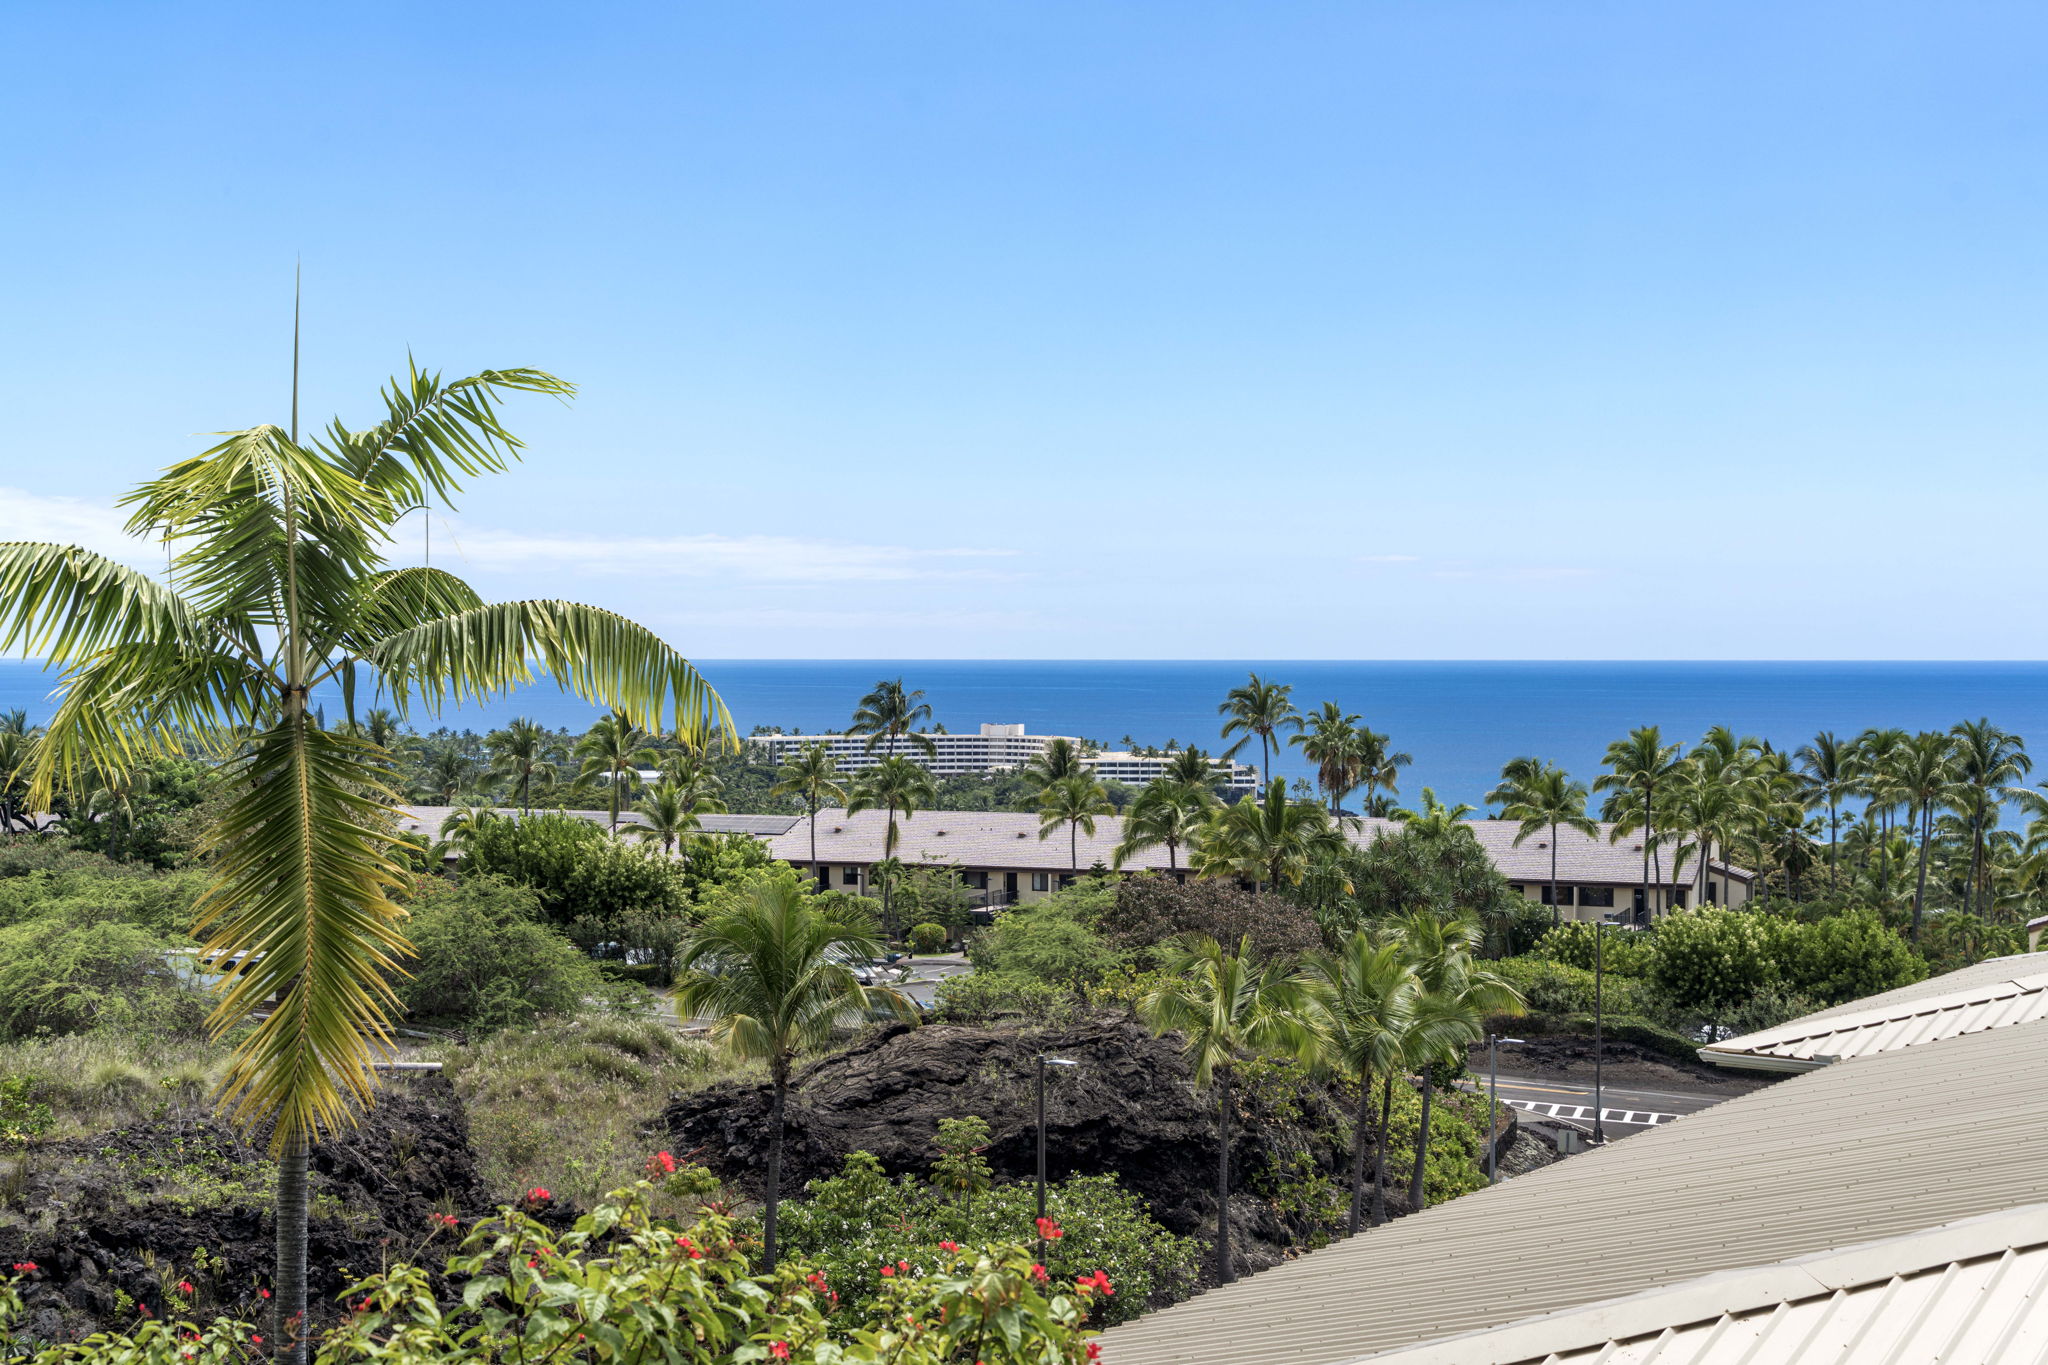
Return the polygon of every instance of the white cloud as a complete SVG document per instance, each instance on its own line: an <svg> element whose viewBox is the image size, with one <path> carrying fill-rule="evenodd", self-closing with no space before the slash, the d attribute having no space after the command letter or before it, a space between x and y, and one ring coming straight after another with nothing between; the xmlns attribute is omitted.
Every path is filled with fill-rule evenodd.
<svg viewBox="0 0 2048 1365"><path fill-rule="evenodd" d="M546 570L642 576L706 577L753 583L792 583L1012 577L971 566L973 561L1014 556L1011 550L952 548L928 549L771 535L591 536L536 535L455 525L448 528L459 558L479 568L494 570Z"/></svg>
<svg viewBox="0 0 2048 1365"><path fill-rule="evenodd" d="M35 494L17 488L0 486L0 541L39 541L74 545L108 557L146 567L161 567L162 550L127 534L123 528L127 517L110 506L76 498Z"/></svg>

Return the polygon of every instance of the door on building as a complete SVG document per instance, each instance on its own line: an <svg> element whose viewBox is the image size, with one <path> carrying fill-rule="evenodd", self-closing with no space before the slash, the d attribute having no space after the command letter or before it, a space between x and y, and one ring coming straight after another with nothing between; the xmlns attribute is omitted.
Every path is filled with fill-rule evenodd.
<svg viewBox="0 0 2048 1365"><path fill-rule="evenodd" d="M1004 894L1006 903L1015 903L1019 892L1019 878L1017 872L1009 872L1004 874Z"/></svg>

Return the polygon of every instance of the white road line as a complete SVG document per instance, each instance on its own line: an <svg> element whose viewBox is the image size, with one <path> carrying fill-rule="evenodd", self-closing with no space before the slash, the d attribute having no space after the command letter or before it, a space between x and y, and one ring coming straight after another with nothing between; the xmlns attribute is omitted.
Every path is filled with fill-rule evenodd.
<svg viewBox="0 0 2048 1365"><path fill-rule="evenodd" d="M1579 1120L1592 1120L1593 1108L1586 1106L1531 1101L1508 1098L1500 1102L1518 1109L1551 1117ZM1622 1123L1640 1126L1653 1126L1676 1120L1680 1115L1664 1113L1650 1113L1609 1108L1602 1110L1603 1122Z"/></svg>

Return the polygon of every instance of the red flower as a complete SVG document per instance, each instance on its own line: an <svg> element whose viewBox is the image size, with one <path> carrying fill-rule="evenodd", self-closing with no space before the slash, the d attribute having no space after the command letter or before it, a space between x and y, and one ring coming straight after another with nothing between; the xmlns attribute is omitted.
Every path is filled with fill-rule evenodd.
<svg viewBox="0 0 2048 1365"><path fill-rule="evenodd" d="M1031 1268L1032 1277L1039 1282L1043 1283L1047 1281L1048 1277L1046 1269L1042 1264L1034 1264Z"/></svg>
<svg viewBox="0 0 2048 1365"><path fill-rule="evenodd" d="M152 1316L149 1306L144 1302L138 1305L138 1311L141 1316L146 1318Z"/></svg>
<svg viewBox="0 0 2048 1365"><path fill-rule="evenodd" d="M907 1260L899 1260L897 1264L897 1269L907 1274L911 1268Z"/></svg>
<svg viewBox="0 0 2048 1365"><path fill-rule="evenodd" d="M529 1258L527 1264L529 1268L537 1268L539 1263L537 1259Z"/></svg>
<svg viewBox="0 0 2048 1365"><path fill-rule="evenodd" d="M781 1339L770 1344L770 1355L777 1359L788 1359L791 1354L789 1344Z"/></svg>
<svg viewBox="0 0 2048 1365"><path fill-rule="evenodd" d="M529 1204L538 1204L551 1200L551 1194L545 1187L536 1187L527 1191L526 1200Z"/></svg>
<svg viewBox="0 0 2048 1365"><path fill-rule="evenodd" d="M11 1268L17 1273L25 1274L35 1272L38 1268L37 1264L32 1261L14 1262Z"/></svg>
<svg viewBox="0 0 2048 1365"><path fill-rule="evenodd" d="M1106 1296L1113 1296L1114 1291L1111 1282L1104 1272L1098 1269L1092 1276L1077 1277L1076 1285L1084 1294L1099 1291Z"/></svg>
<svg viewBox="0 0 2048 1365"><path fill-rule="evenodd" d="M656 1153L648 1159L646 1168L649 1174L674 1174L677 1164L671 1153L665 1150Z"/></svg>
<svg viewBox="0 0 2048 1365"><path fill-rule="evenodd" d="M264 1337L259 1334L252 1334L250 1339L252 1344L260 1346L264 1342Z"/></svg>
<svg viewBox="0 0 2048 1365"><path fill-rule="evenodd" d="M258 1292L261 1298L267 1300L271 1298L271 1291L266 1288L260 1288Z"/></svg>
<svg viewBox="0 0 2048 1365"><path fill-rule="evenodd" d="M1040 1238L1047 1240L1057 1240L1063 1236L1063 1231L1053 1219L1042 1217L1035 1221Z"/></svg>
<svg viewBox="0 0 2048 1365"><path fill-rule="evenodd" d="M1094 1362L1100 1359L1101 1349L1099 1342L1092 1340L1086 1343L1086 1357L1089 1362Z"/></svg>
<svg viewBox="0 0 2048 1365"><path fill-rule="evenodd" d="M185 1280L181 1280L177 1287L180 1293L189 1296L193 1294L193 1288L190 1282Z"/></svg>
<svg viewBox="0 0 2048 1365"><path fill-rule="evenodd" d="M880 1274L884 1277L893 1277L896 1273L895 1267L890 1265L884 1264L880 1269Z"/></svg>
<svg viewBox="0 0 2048 1365"><path fill-rule="evenodd" d="M958 1245L951 1241L942 1241L937 1244L938 1249L950 1253L957 1253L959 1249Z"/></svg>

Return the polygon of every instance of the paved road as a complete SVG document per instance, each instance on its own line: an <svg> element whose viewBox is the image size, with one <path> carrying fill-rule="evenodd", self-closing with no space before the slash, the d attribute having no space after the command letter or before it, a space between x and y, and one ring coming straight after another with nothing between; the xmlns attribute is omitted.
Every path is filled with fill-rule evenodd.
<svg viewBox="0 0 2048 1365"><path fill-rule="evenodd" d="M1731 1097L1727 1094L1690 1093L1631 1089L1608 1085L1601 1092L1604 1125L1610 1137L1622 1136L1672 1121ZM1499 1076L1498 1091L1501 1102L1540 1118L1561 1118L1589 1127L1593 1118L1594 1087L1561 1080ZM1476 1087L1483 1091L1486 1084L1482 1073Z"/></svg>

